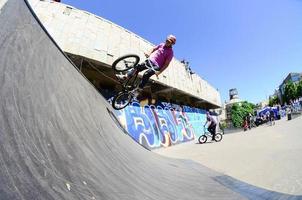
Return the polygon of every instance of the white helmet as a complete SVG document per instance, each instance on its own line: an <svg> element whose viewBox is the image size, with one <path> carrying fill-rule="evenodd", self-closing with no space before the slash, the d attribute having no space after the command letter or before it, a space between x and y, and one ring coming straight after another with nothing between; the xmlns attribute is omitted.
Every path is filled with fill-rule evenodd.
<svg viewBox="0 0 302 200"><path fill-rule="evenodd" d="M173 35L168 35L167 38L168 41L169 39L172 43L173 44L177 43L176 42L176 37Z"/></svg>

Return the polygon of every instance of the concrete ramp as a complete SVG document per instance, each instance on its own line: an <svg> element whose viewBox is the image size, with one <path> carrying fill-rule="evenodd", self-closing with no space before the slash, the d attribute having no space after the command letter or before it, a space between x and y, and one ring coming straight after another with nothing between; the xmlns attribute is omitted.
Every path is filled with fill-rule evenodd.
<svg viewBox="0 0 302 200"><path fill-rule="evenodd" d="M75 67L55 43L45 30L29 7L27 2L22 0L7 0L0 12L0 141L0 200L33 200L48 199L57 200L61 199L76 200L136 200L199 199L261 199L272 191L261 191L231 179L190 161L164 158L143 148L122 131L111 112L111 107L106 101ZM279 194L274 197L290 198L293 196Z"/></svg>

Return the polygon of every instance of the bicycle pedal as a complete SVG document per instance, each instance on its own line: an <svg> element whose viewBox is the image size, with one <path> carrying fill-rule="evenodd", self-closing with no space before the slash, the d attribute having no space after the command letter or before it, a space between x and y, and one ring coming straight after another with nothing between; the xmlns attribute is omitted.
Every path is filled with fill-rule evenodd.
<svg viewBox="0 0 302 200"><path fill-rule="evenodd" d="M120 75L117 77L121 80L125 80L129 77L126 75Z"/></svg>

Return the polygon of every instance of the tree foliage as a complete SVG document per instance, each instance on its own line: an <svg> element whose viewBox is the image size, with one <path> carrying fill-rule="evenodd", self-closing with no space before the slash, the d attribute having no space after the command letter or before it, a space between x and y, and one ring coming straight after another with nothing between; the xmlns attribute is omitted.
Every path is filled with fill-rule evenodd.
<svg viewBox="0 0 302 200"><path fill-rule="evenodd" d="M296 92L296 97L299 98L297 97L302 97L302 78L297 85Z"/></svg>
<svg viewBox="0 0 302 200"><path fill-rule="evenodd" d="M297 88L296 84L295 84L291 81L290 81L286 83L284 93L284 98L285 102L290 103L290 100L295 100L293 99L297 98Z"/></svg>
<svg viewBox="0 0 302 200"><path fill-rule="evenodd" d="M273 107L271 106L275 105L279 103L278 97L277 96L273 96L273 97L269 99L269 106Z"/></svg>
<svg viewBox="0 0 302 200"><path fill-rule="evenodd" d="M242 127L243 122L245 117L250 113L253 113L254 111L255 105L246 101L242 102L236 103L232 106L231 112L232 122L235 128L236 127Z"/></svg>

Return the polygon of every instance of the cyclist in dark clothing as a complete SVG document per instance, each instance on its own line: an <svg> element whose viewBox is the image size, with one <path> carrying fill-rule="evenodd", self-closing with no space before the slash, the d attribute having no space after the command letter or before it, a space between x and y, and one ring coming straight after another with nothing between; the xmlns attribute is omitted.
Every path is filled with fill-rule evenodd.
<svg viewBox="0 0 302 200"><path fill-rule="evenodd" d="M216 139L215 138L216 130L217 123L213 116L212 117L208 111L206 114L206 118L207 120L205 124L204 125L205 127L208 123L208 130L212 135L212 140Z"/></svg>
<svg viewBox="0 0 302 200"><path fill-rule="evenodd" d="M275 125L275 115L273 109L271 109L269 113L269 117L270 123L271 125Z"/></svg>

